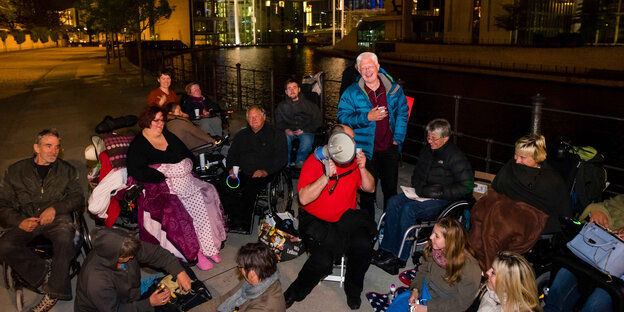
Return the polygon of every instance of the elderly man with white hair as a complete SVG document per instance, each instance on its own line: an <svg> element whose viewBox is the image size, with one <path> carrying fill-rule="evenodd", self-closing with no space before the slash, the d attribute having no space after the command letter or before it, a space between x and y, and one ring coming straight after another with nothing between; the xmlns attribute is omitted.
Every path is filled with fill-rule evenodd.
<svg viewBox="0 0 624 312"><path fill-rule="evenodd" d="M406 98L402 89L390 75L380 68L377 57L374 53L366 52L359 55L356 60L356 67L360 74L355 83L348 87L341 97L337 112L338 121L354 129L357 146L361 148L369 161L366 162L367 169L374 176L376 185L377 179L381 180L381 186L384 197L384 210L388 199L397 193L398 168L399 154L403 142L405 138L409 111ZM374 206L375 194L360 192L360 208L369 212L373 219L375 215Z"/></svg>

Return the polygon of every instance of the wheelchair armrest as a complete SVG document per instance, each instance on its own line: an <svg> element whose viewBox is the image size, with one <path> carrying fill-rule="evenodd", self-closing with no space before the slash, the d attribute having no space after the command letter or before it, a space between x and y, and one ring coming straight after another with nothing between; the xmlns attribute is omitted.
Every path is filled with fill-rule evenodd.
<svg viewBox="0 0 624 312"><path fill-rule="evenodd" d="M197 153L206 150L208 150L214 147L214 145L213 143L210 143L196 147L192 149L191 150L192 153Z"/></svg>

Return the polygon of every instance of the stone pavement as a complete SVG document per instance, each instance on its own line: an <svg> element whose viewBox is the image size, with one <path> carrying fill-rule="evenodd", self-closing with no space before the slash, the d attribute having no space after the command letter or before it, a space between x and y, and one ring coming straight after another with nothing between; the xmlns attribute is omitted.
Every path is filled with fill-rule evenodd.
<svg viewBox="0 0 624 312"><path fill-rule="evenodd" d="M87 191L86 175L87 169L84 158L84 148L88 145L95 126L107 115L116 116L138 113L145 104L147 93L156 86L156 81L146 76L146 87L141 88L137 68L124 60L122 64L123 69L119 71L116 59L107 66L104 48L53 48L0 54L0 107L3 112L0 116L0 172L4 172L11 163L32 155L35 136L42 128L56 127L62 135L63 157L81 171L84 178L83 188ZM220 295L238 284L238 274L234 260L238 248L247 242L257 240L255 235L230 234L221 255L224 261L211 270L197 273L198 277L205 282L213 295ZM289 311L348 311L343 290L335 282L321 282L303 302L295 303ZM372 265L365 278L365 291L386 292L391 283L400 284L396 276L391 276ZM296 259L279 264L284 290L294 279L306 259L304 255ZM0 287L0 311L15 311L15 295ZM24 305L28 308L40 300L40 296L26 290ZM73 301L61 301L51 311L73 311ZM409 184L410 169L404 168L399 184ZM363 294L361 311L372 311ZM93 219L87 218L88 224L93 227ZM146 270L145 275L155 273Z"/></svg>

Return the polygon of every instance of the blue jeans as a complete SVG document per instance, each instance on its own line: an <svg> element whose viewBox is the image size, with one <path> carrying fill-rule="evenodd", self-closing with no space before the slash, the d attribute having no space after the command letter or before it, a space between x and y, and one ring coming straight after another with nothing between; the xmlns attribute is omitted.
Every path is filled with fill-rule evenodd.
<svg viewBox="0 0 624 312"><path fill-rule="evenodd" d="M314 142L314 138L315 134L313 133L303 133L297 136L295 135L286 135L287 139L288 149L288 164L292 163L291 162L292 141L298 138L299 142L299 146L296 157L296 163L304 162L310 154L311 154Z"/></svg>
<svg viewBox="0 0 624 312"><path fill-rule="evenodd" d="M577 302L580 298L580 294L578 290L578 282L576 277L572 272L562 267L558 272L554 280L547 297L543 311L546 312L572 311ZM606 291L600 288L596 288L587 299L580 312L609 312L613 311L612 303L612 299Z"/></svg>
<svg viewBox="0 0 624 312"><path fill-rule="evenodd" d="M412 244L412 241L407 241L401 255L398 255L403 237L406 230L410 227L415 224L417 220L430 219L434 219L449 202L445 200L433 200L421 202L407 198L404 194L399 194L392 197L388 200L385 219L384 236L380 247L384 250L391 252L405 262L409 257Z"/></svg>

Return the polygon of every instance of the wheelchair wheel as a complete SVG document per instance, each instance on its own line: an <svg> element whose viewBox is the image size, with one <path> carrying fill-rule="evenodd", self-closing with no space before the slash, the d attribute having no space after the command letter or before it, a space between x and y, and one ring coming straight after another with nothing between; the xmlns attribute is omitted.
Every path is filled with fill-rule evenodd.
<svg viewBox="0 0 624 312"><path fill-rule="evenodd" d="M551 277L551 272L548 271L543 273L536 278L536 280L538 295L539 300L542 307L545 305L546 296L548 295Z"/></svg>
<svg viewBox="0 0 624 312"><path fill-rule="evenodd" d="M290 173L286 168L280 172L271 183L269 190L269 202L271 211L275 213L288 211L293 213L292 206L294 195L292 180Z"/></svg>

